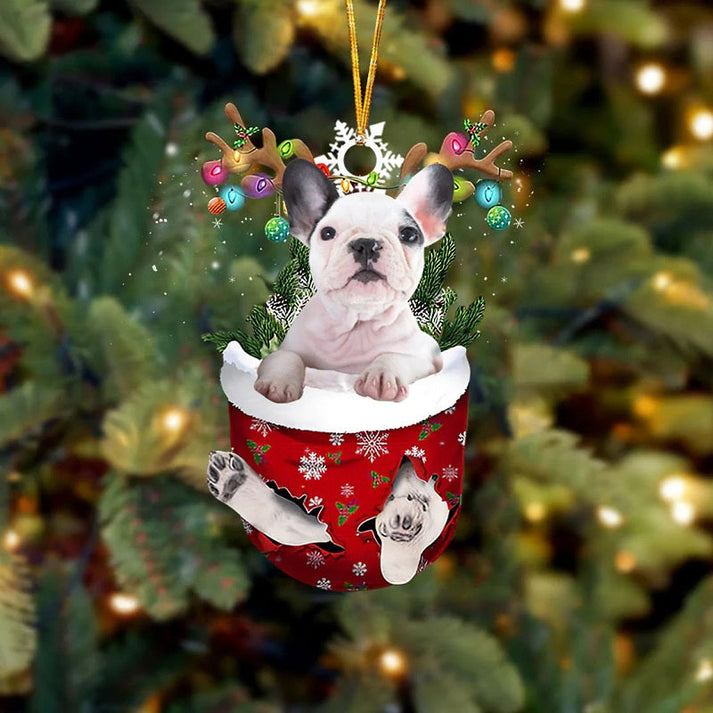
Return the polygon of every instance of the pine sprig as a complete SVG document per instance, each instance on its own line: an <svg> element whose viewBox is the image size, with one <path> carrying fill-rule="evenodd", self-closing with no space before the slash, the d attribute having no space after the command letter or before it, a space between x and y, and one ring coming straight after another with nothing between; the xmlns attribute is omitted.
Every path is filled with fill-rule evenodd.
<svg viewBox="0 0 713 713"><path fill-rule="evenodd" d="M427 304L435 300L440 292L445 280L446 274L450 266L455 259L455 242L450 233L446 233L437 249L428 252L425 257L424 271L420 282L412 297L413 300Z"/></svg>
<svg viewBox="0 0 713 713"><path fill-rule="evenodd" d="M201 336L202 341L215 344L217 350L221 354L232 341L238 341L247 353L259 359L260 351L260 347L256 339L252 336L241 330L224 330L211 333L206 333Z"/></svg>
<svg viewBox="0 0 713 713"><path fill-rule="evenodd" d="M302 243L292 237L290 244L291 259L279 273L273 285L273 294L264 305L255 305L247 318L252 328L252 335L240 330L218 332L201 336L204 341L214 343L221 354L232 340L238 341L246 352L256 358L261 358L278 347L295 317L315 290L309 267L309 249ZM467 307L459 307L452 322L447 319L447 313L457 299L455 291L444 284L447 272L456 257L455 242L450 234L446 234L437 249L432 250L426 254L422 278L410 302L411 308L421 329L439 342L439 346L444 350L457 345L468 346L478 337L477 325L483 316L485 301L481 296Z"/></svg>
<svg viewBox="0 0 713 713"><path fill-rule="evenodd" d="M468 346L479 336L477 325L482 318L485 308L485 301L483 297L478 297L475 301L466 307L458 306L453 322L446 321L438 345L444 350L457 345Z"/></svg>

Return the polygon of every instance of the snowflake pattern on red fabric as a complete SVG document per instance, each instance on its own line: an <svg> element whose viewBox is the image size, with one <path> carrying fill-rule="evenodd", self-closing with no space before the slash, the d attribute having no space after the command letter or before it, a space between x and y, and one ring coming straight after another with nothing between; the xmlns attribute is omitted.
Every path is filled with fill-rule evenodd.
<svg viewBox="0 0 713 713"><path fill-rule="evenodd" d="M409 457L418 477L425 481L436 476L435 491L449 506L449 518L441 534L422 554L419 571L435 560L452 540L461 504L465 434L467 423L467 394L463 394L453 406L430 418L402 428L348 433L305 431L265 422L245 414L233 405L229 406L232 448L276 491L288 494L295 503L327 525L333 543L313 543L302 546L289 546L275 542L255 528L246 528L250 540L277 567L300 582L329 591L355 591L388 586L380 567L381 544L373 521L385 506L403 458Z"/></svg>

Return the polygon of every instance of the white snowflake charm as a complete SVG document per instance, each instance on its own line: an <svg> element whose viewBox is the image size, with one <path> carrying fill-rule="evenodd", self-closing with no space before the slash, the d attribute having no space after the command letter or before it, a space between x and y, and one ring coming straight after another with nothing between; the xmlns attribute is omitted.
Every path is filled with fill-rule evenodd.
<svg viewBox="0 0 713 713"><path fill-rule="evenodd" d="M425 463L426 459L426 454L424 449L418 447L415 445L405 451L405 455L411 456L415 458L420 459Z"/></svg>
<svg viewBox="0 0 713 713"><path fill-rule="evenodd" d="M375 157L375 163L372 172L378 175L379 182L383 184L388 182L395 170L399 169L403 161L403 157L390 151L382 138L385 122L380 122L369 126L364 138L363 145L371 149ZM345 122L337 120L335 124L335 140L330 144L329 152L314 159L316 163L323 163L329 168L330 174L342 177L347 177L351 175L344 162L347 152L358 143L356 131Z"/></svg>
<svg viewBox="0 0 713 713"><path fill-rule="evenodd" d="M376 458L389 453L387 444L389 432L377 431L372 432L356 433L357 447L355 453L359 455L363 454L372 464Z"/></svg>
<svg viewBox="0 0 713 713"><path fill-rule="evenodd" d="M305 480L319 480L327 470L324 456L319 455L307 449L304 455L300 457L300 464L297 470L304 475Z"/></svg>

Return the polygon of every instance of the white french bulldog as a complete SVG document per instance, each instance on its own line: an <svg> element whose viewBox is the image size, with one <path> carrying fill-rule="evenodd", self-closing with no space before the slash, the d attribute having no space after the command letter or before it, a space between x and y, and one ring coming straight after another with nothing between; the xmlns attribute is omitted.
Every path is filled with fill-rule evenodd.
<svg viewBox="0 0 713 713"><path fill-rule="evenodd" d="M440 370L443 364L437 342L420 329L408 303L423 274L425 246L437 241L445 234L445 222L452 208L453 178L449 169L439 164L429 165L414 176L395 200L381 193L362 192L340 197L334 185L313 163L297 158L288 165L283 178L283 193L289 216L291 233L310 247L310 268L317 291L294 320L280 347L262 360L254 388L273 402L290 402L302 397L306 367L358 374L354 389L360 395L387 401L401 401L407 396L409 383Z"/></svg>

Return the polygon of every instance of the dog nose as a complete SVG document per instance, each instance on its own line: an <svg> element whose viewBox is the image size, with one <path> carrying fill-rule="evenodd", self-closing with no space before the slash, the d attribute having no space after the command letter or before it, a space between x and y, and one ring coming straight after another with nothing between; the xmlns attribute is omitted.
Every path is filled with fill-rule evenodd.
<svg viewBox="0 0 713 713"><path fill-rule="evenodd" d="M355 261L362 264L364 268L368 267L369 262L377 262L379 255L378 251L381 249L381 245L377 240L370 238L359 238L348 243L348 249L352 251Z"/></svg>

